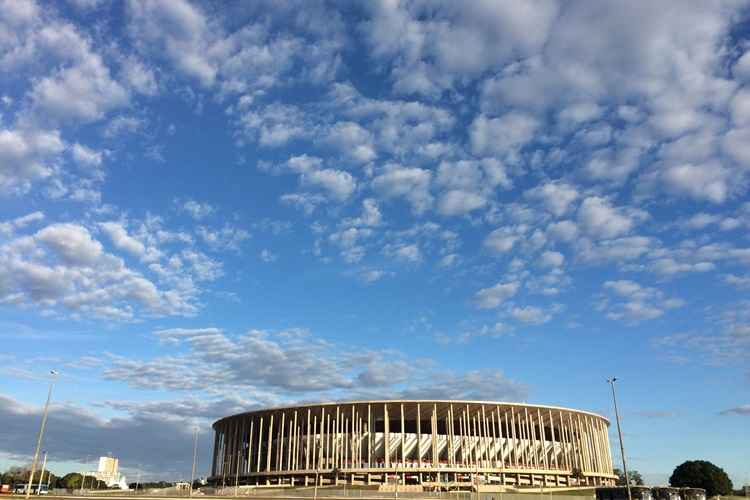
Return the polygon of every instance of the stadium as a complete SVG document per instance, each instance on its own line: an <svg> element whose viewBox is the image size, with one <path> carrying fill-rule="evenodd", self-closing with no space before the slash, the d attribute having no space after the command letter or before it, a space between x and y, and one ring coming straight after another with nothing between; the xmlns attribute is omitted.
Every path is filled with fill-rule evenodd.
<svg viewBox="0 0 750 500"><path fill-rule="evenodd" d="M590 412L550 406L480 401L458 401L396 400L323 403L252 411L223 418L214 423L215 438L210 482L216 486L261 485L298 486L347 484L354 485L382 485L393 484L459 488L482 484L527 487L609 486L615 483L608 434L609 420Z"/></svg>

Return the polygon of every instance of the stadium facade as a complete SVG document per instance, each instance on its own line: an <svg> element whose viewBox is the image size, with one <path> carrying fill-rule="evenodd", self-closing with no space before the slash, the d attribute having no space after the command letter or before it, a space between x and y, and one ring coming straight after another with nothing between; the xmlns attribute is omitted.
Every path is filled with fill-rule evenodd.
<svg viewBox="0 0 750 500"><path fill-rule="evenodd" d="M322 403L248 412L223 418L214 423L215 439L210 482L220 486L250 485L377 484L394 483L458 487L473 484L547 487L614 485L615 479L608 435L609 420L589 412L549 406L481 401L458 401L396 400Z"/></svg>

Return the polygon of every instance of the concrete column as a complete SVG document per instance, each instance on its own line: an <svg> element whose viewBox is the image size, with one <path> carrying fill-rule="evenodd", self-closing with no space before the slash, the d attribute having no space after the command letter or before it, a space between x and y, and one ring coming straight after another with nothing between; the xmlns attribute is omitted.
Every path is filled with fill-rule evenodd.
<svg viewBox="0 0 750 500"><path fill-rule="evenodd" d="M307 429L305 439L306 439L305 456L305 470L310 470L311 443L311 409L308 407L306 426Z"/></svg>
<svg viewBox="0 0 750 500"><path fill-rule="evenodd" d="M512 457L512 453L511 428L509 424L508 412L505 409L501 417L503 421L504 427L504 435L503 442L504 448L507 448L507 463L505 460L505 453L503 453L503 466L506 467L506 462L508 467L513 467Z"/></svg>
<svg viewBox="0 0 750 500"><path fill-rule="evenodd" d="M331 423L331 412L326 417L326 422L325 431L326 435L325 444L325 448L324 469L331 469L333 464L332 457L332 437L331 432L332 428Z"/></svg>
<svg viewBox="0 0 750 500"><path fill-rule="evenodd" d="M384 435L385 443L384 441L385 459L385 466L390 468L390 428L388 408L388 404L384 403Z"/></svg>
<svg viewBox="0 0 750 500"><path fill-rule="evenodd" d="M263 427L264 418L261 416L259 423L258 438L258 447L257 456L258 454L256 465L256 472L260 472L262 456L262 444L264 425Z"/></svg>
<svg viewBox="0 0 750 500"><path fill-rule="evenodd" d="M340 439L340 408L337 404L336 409L336 417L335 421L334 430L335 435L334 440L333 466L334 468L338 468L340 464L340 455L339 457L340 445L339 441ZM337 483L337 477L336 479L336 485Z"/></svg>
<svg viewBox="0 0 750 500"><path fill-rule="evenodd" d="M419 403L417 403L417 457L418 465L421 469L422 464L421 441L421 407Z"/></svg>
<svg viewBox="0 0 750 500"><path fill-rule="evenodd" d="M550 421L551 436L552 452L554 467L559 470L558 459L558 445L554 443L560 443L560 435L556 435L553 417L551 409L549 409L548 414Z"/></svg>
<svg viewBox="0 0 750 500"><path fill-rule="evenodd" d="M498 460L497 457L500 447L500 443L497 438L497 425L495 422L495 414L490 411L490 425L492 429L492 433L491 437L492 441L492 466L497 468L497 464Z"/></svg>
<svg viewBox="0 0 750 500"><path fill-rule="evenodd" d="M432 461L433 467L438 467L439 465L438 447L437 442L437 406L435 403L433 406L432 421Z"/></svg>
<svg viewBox="0 0 750 500"><path fill-rule="evenodd" d="M543 465L545 469L549 469L547 454L547 442L544 424L543 420L543 416L540 409L537 407L537 414L539 421L539 426L542 449L541 449L543 461ZM554 442L552 442L553 448L554 452Z"/></svg>
<svg viewBox="0 0 750 500"><path fill-rule="evenodd" d="M400 425L401 427L400 432L401 462L403 468L406 464L405 455L405 428L404 409L404 405L402 402L400 405Z"/></svg>
<svg viewBox="0 0 750 500"><path fill-rule="evenodd" d="M272 447L273 431L273 425L274 417L273 412L269 418L268 440L267 447L267 452L266 471L269 472L271 471Z"/></svg>
<svg viewBox="0 0 750 500"><path fill-rule="evenodd" d="M368 442L368 469L373 467L374 454L373 456L373 430L371 414L371 404L368 403L368 422L367 426Z"/></svg>
<svg viewBox="0 0 750 500"><path fill-rule="evenodd" d="M218 442L219 444L218 435L218 431L214 430L214 445L212 453L212 455L211 476L215 476L216 474L216 459L218 448Z"/></svg>
<svg viewBox="0 0 750 500"><path fill-rule="evenodd" d="M511 406L511 430L513 446L513 461L516 468L518 467L518 459L517 446L516 433L515 414L514 407Z"/></svg>
<svg viewBox="0 0 750 500"><path fill-rule="evenodd" d="M245 470L245 474L250 474L253 468L253 427L255 424L255 416L250 421L250 433L247 437L247 466Z"/></svg>

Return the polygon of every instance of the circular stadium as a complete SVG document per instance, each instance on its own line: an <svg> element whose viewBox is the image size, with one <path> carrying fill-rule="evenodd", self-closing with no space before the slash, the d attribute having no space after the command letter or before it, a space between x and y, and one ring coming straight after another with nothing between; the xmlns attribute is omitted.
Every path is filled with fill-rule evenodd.
<svg viewBox="0 0 750 500"><path fill-rule="evenodd" d="M558 487L615 485L608 435L609 420L595 413L551 406L479 401L388 400L322 403L252 411L223 418L214 423L215 438L210 482L218 486L253 485L279 485L298 486L348 484L355 485L421 485L425 487L471 487L478 484L552 488Z"/></svg>

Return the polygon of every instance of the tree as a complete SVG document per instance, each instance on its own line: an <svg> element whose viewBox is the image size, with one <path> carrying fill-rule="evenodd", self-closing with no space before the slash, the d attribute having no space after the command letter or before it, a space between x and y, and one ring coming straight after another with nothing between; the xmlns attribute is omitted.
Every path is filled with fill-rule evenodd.
<svg viewBox="0 0 750 500"><path fill-rule="evenodd" d="M669 480L671 486L676 487L695 487L705 489L708 497L719 495L727 495L731 494L733 487L732 482L724 470L708 461L697 460L695 461L687 461L676 467Z"/></svg>
<svg viewBox="0 0 750 500"><path fill-rule="evenodd" d="M67 474L60 479L59 484L64 488L72 490L81 488L82 475L76 472L72 472Z"/></svg>
<svg viewBox="0 0 750 500"><path fill-rule="evenodd" d="M28 482L29 477L30 473L30 467L26 466L11 466L2 476L2 484L13 484L24 483Z"/></svg>
<svg viewBox="0 0 750 500"><path fill-rule="evenodd" d="M633 470L628 472L629 480L630 478L630 484L638 486L644 485L643 479L641 475L638 471ZM616 485L621 486L626 485L624 472L617 468L613 469L614 474L618 476L616 483Z"/></svg>

